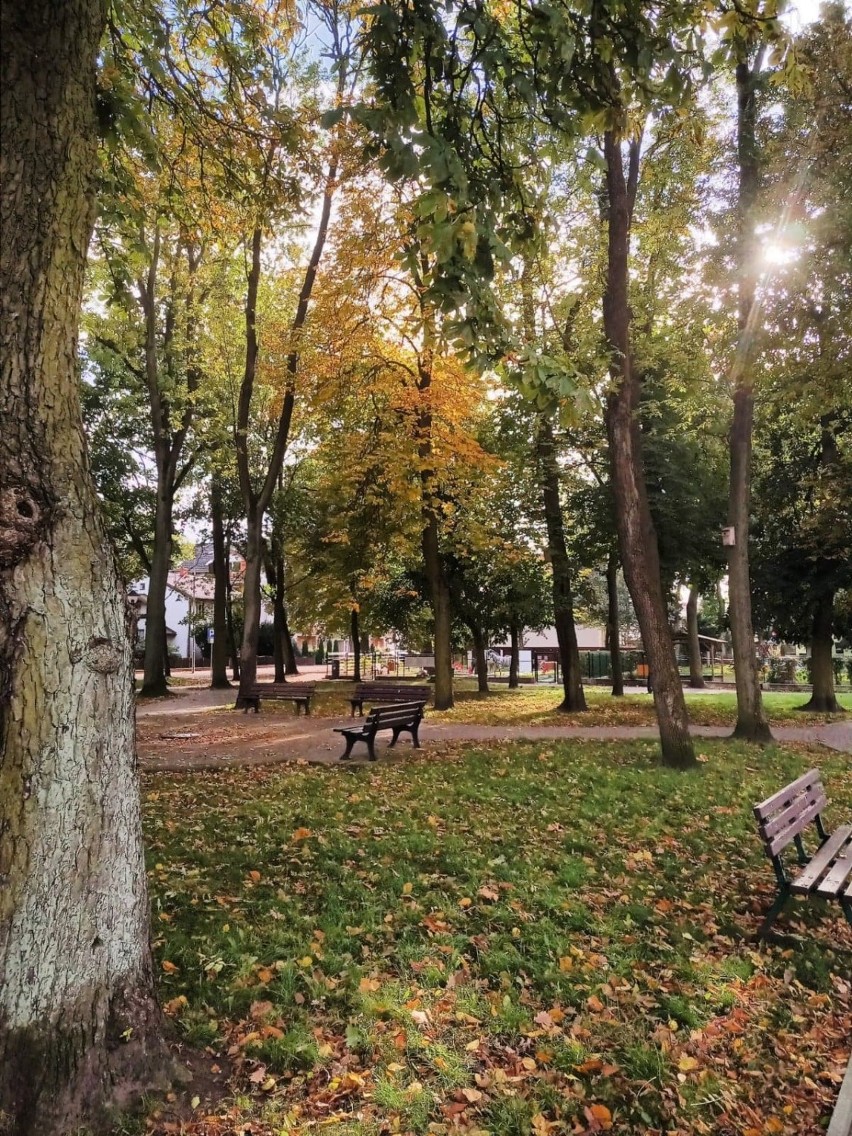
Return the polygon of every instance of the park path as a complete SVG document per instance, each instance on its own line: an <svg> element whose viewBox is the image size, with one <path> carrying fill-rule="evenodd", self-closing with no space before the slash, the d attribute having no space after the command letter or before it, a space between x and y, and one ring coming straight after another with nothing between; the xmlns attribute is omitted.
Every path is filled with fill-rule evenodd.
<svg viewBox="0 0 852 1136"><path fill-rule="evenodd" d="M140 767L149 771L164 770L183 771L299 761L322 764L337 764L344 743L333 731L334 726L352 723L350 717L310 718L282 714L238 715L211 714L211 708L233 704L234 691L194 690L180 697L147 704L137 709ZM444 743L584 739L601 741L657 738L658 732L655 726L592 726L482 725L453 723L427 718L420 727L421 741L427 749ZM852 754L852 722L839 722L826 725L776 726L773 731L776 741L822 745ZM730 726L693 726L694 737L722 738L731 735ZM411 745L404 737L392 754L395 759L405 759ZM387 739L377 739L377 749L389 758Z"/></svg>

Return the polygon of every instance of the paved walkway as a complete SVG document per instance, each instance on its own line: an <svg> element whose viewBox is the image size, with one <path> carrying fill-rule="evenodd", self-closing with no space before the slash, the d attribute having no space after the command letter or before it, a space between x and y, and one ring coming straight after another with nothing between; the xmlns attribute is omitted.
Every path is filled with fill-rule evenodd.
<svg viewBox="0 0 852 1136"><path fill-rule="evenodd" d="M351 718L309 718L278 714L225 715L208 713L214 707L233 705L235 692L204 689L141 706L137 710L140 765L147 770L185 770L257 765L290 761L336 764L344 744L333 732L333 726L351 723ZM460 741L476 742L579 739L600 740L654 739L659 735L655 726L550 726L458 724L427 718L420 728L421 741L427 746ZM776 726L773 731L776 741L824 745L839 751L852 754L852 722L844 721L826 725ZM693 726L694 737L727 737L731 732L730 726ZM391 754L398 759L404 759L411 745L405 737ZM376 744L383 754L387 749L387 739L380 737Z"/></svg>

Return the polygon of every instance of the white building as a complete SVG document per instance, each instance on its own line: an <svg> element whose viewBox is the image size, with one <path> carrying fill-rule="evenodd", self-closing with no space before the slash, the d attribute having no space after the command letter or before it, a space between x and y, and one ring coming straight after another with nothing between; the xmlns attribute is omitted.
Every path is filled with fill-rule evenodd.
<svg viewBox="0 0 852 1136"><path fill-rule="evenodd" d="M202 662L202 653L194 638L194 628L201 623L212 623L215 585L212 544L196 545L194 555L169 572L165 602L168 652L184 658ZM136 612L138 649L144 644L149 584L149 578L142 578L128 588L128 602ZM241 557L233 556L230 563L232 591L235 597L241 595L245 564ZM268 616L262 611L261 621L268 622Z"/></svg>

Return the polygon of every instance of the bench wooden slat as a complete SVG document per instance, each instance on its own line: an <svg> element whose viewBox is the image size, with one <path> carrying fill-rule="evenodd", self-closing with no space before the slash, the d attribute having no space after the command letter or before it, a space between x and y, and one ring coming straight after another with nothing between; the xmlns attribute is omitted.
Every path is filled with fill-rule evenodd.
<svg viewBox="0 0 852 1136"><path fill-rule="evenodd" d="M835 898L843 894L852 878L852 834L852 827L847 827L845 846L841 848L835 857L834 863L830 869L823 877L813 893L824 898Z"/></svg>
<svg viewBox="0 0 852 1136"><path fill-rule="evenodd" d="M795 797L804 792L818 783L821 785L821 775L819 770L812 769L762 802L754 806L754 813L757 819L762 822L780 808L791 802Z"/></svg>
<svg viewBox="0 0 852 1136"><path fill-rule="evenodd" d="M809 862L797 876L791 885L791 889L798 894L806 894L812 891L822 875L832 863L841 847L848 838L851 831L850 827L846 826L837 830L828 839L814 854Z"/></svg>
<svg viewBox="0 0 852 1136"><path fill-rule="evenodd" d="M786 808L774 814L761 825L761 831L764 838L768 841L783 830L791 828L805 810L812 806L817 805L820 812L827 807L827 800L821 782L797 796Z"/></svg>
<svg viewBox="0 0 852 1136"><path fill-rule="evenodd" d="M825 805L825 801L823 804L811 803L803 810L798 812L795 818L787 827L783 829L773 838L767 841L767 850L771 856L775 856L792 842L795 836L799 835L806 829L807 825L815 821L816 817L820 815Z"/></svg>

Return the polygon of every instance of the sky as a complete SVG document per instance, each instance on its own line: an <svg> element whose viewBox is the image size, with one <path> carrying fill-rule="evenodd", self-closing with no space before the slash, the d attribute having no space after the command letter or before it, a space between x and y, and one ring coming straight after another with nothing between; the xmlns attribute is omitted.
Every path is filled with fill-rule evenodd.
<svg viewBox="0 0 852 1136"><path fill-rule="evenodd" d="M816 19L819 14L821 0L793 0L785 14L785 20L792 29L796 30Z"/></svg>

